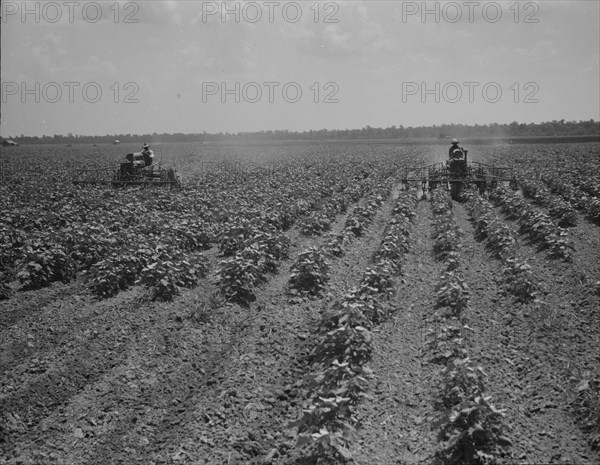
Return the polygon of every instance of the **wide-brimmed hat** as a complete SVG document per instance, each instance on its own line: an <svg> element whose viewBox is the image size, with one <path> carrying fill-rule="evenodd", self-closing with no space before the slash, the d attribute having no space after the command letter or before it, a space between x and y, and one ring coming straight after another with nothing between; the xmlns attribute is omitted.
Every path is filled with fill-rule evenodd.
<svg viewBox="0 0 600 465"><path fill-rule="evenodd" d="M459 143L459 140L455 138L452 140L452 144L456 144Z"/></svg>
<svg viewBox="0 0 600 465"><path fill-rule="evenodd" d="M150 146L150 144L149 146L146 142L143 146L143 148L149 148Z"/></svg>

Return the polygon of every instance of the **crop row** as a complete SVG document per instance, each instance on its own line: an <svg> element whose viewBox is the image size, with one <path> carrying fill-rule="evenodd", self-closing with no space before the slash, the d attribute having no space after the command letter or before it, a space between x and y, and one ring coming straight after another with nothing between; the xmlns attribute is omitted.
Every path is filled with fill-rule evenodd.
<svg viewBox="0 0 600 465"><path fill-rule="evenodd" d="M541 184L551 193L587 215L590 220L600 223L600 173L598 169L600 162L597 143L579 143L575 144L546 144L505 146L501 148L485 150L491 152L488 161L492 162L501 157L504 165L514 165L519 180L525 191L530 190L528 186L534 182L533 190L539 190L537 185ZM560 209L572 217L572 213L557 201L555 196L547 206L556 208L557 220L560 224ZM569 226L569 219L559 226ZM545 202L541 194L538 201Z"/></svg>
<svg viewBox="0 0 600 465"><path fill-rule="evenodd" d="M492 201L501 206L502 210L511 218L516 219L522 232L529 234L533 241L538 242L541 248L548 248L551 257L561 258L567 261L572 260L571 253L573 247L566 237L568 232L563 228L555 224L549 216L538 210L507 188L503 186L493 191L490 197Z"/></svg>
<svg viewBox="0 0 600 465"><path fill-rule="evenodd" d="M475 365L469 357L467 344L469 328L465 318L465 311L468 307L470 295L467 283L459 276L457 268L460 257L460 235L454 219L452 209L453 205L449 198L448 193L440 189L435 189L432 198L432 207L434 214L434 256L445 264L445 269L442 273L437 287L436 310L430 321L438 325L427 334L427 343L432 353L432 361L445 365L442 371L442 383L436 407L442 412L435 426L439 433L438 437L444 444L436 456L444 463L461 463L478 464L491 463L511 441L503 434L502 413L489 402L490 397L485 395L485 374L482 368ZM451 231L456 242L451 249L445 239ZM444 244L443 249L435 248L439 242Z"/></svg>
<svg viewBox="0 0 600 465"><path fill-rule="evenodd" d="M505 265L502 275L502 279L510 292L521 302L534 302L535 306L544 304L538 297L543 286L534 274L530 265L516 257L514 246L515 242L509 229L498 219L491 204L474 192L469 194L469 206L472 219L475 224L475 234L486 241L486 245L493 251L495 256L501 259ZM600 445L600 437L597 433L600 416L600 406L597 393L593 388L593 381L586 379L580 383L576 390L577 396L572 405L576 413L583 421L584 429L592 433L590 442L594 448ZM501 236L503 240L497 240ZM593 435L596 430L596 436Z"/></svg>
<svg viewBox="0 0 600 465"><path fill-rule="evenodd" d="M349 203L354 203L364 196L369 185L366 183L360 183L348 186L343 194L338 192L334 193L328 197L306 217L299 222L299 228L302 235L309 236L320 235L330 230L335 217L346 212Z"/></svg>
<svg viewBox="0 0 600 465"><path fill-rule="evenodd" d="M538 296L541 289L541 284L528 263L517 258L516 253L516 241L510 229L496 214L492 205L475 191L468 194L469 199L468 206L475 230L475 234L478 239L484 240L487 248L493 256L500 259L505 264L501 278L508 290L521 302L527 302L535 300Z"/></svg>
<svg viewBox="0 0 600 465"><path fill-rule="evenodd" d="M571 147L567 150L560 151L556 150L547 151L544 155L544 159L534 158L532 161L540 166L542 172L546 178L562 179L576 188L588 195L596 198L600 197L600 174L598 171L598 164L599 160L598 155L597 144L590 150L588 144L578 144Z"/></svg>
<svg viewBox="0 0 600 465"><path fill-rule="evenodd" d="M268 227L263 232L268 235L289 228L294 221L334 198L339 205L345 202L341 192L347 188L350 198L365 189L365 184L353 185L348 182L358 169L349 164L340 166L324 164L303 170L293 176L288 172L266 179L262 176L248 176L242 181L218 174L191 180L184 192L168 192L152 189L105 190L39 181L36 202L31 205L23 202L22 181L13 181L13 192L7 192L8 201L2 208L3 215L0 226L0 297L9 298L17 279L22 290L38 289L57 281L68 281L81 273L87 278L90 289L100 297L109 297L135 283L145 283L156 288L153 295L168 298L180 287L192 286L206 271L206 262L195 252L209 248L216 242L226 257L240 244L248 245L248 237L235 236L235 228L246 229L253 237L257 231L244 223L236 224L238 219ZM335 176L340 176L341 182L332 182Z"/></svg>
<svg viewBox="0 0 600 465"><path fill-rule="evenodd" d="M561 198L552 194L545 184L534 177L532 172L528 172L523 175L519 176L518 181L523 190L523 194L533 200L535 204L548 208L549 215L556 220L557 224L562 227L576 226L578 216L572 205Z"/></svg>
<svg viewBox="0 0 600 465"><path fill-rule="evenodd" d="M216 283L220 291L226 299L246 305L255 299L255 287L266 280L267 273L276 271L278 261L288 256L290 241L276 222L256 222L253 218L245 216L242 210L238 216L224 232L219 243L221 254L225 256L232 256L221 261L217 266ZM381 173L375 171L357 185L339 186L337 191L332 191L325 186L306 197L298 199L298 203L307 207L302 211L305 215L299 222L306 225L305 219L311 217L316 205L338 205L329 211L332 216L341 213L351 200L358 200L361 193L369 193L365 202L367 214L371 219L383 201L382 192L389 189L389 180ZM299 255L292 269L291 286L301 292L318 293L319 287L326 278L327 266L324 259L320 257L318 251L309 251ZM362 207L356 207L348 218L353 218ZM293 215L288 223L290 227L299 216ZM339 246L340 241L334 237L334 242ZM376 197L379 201L373 202Z"/></svg>
<svg viewBox="0 0 600 465"><path fill-rule="evenodd" d="M301 296L308 295L317 296L324 290L329 279L329 265L326 257L338 257L343 255L345 247L353 238L362 236L385 200L390 195L390 181L376 185L360 206L356 206L350 213L346 219L343 231L339 234L333 235L320 247L312 247L300 253L291 267L291 273L289 281L289 294Z"/></svg>
<svg viewBox="0 0 600 465"><path fill-rule="evenodd" d="M576 185L582 186L581 182L574 181L566 183L560 173L552 172L546 172L542 174L541 178L548 187L552 193L558 195L575 207L585 212L593 222L600 222L600 199L595 188L580 189ZM589 193L594 191L595 195Z"/></svg>
<svg viewBox="0 0 600 465"><path fill-rule="evenodd" d="M598 169L599 164L597 144L562 144L549 146L541 145L534 147L516 147L514 152L509 151L501 154L506 161L512 161L523 167L518 170L520 179L528 182L532 180L545 184L550 192L560 197L574 207L585 212L592 221L600 222L600 173Z"/></svg>
<svg viewBox="0 0 600 465"><path fill-rule="evenodd" d="M133 189L126 192L101 191L97 189L79 189L72 186L54 186L41 183L40 189L52 190L56 205L46 205L42 200L32 211L9 205L13 213L0 226L3 245L0 249L1 274L7 283L17 278L23 290L38 289L57 281L65 281L73 278L81 272L87 276L91 290L100 297L111 296L139 280L148 283L155 281L160 288L164 281L149 277L158 277L161 269L165 271L164 278L170 282L169 286L174 290L173 282L188 285L185 275L196 265L187 262L198 262L191 254L208 248L214 235L214 227L195 210L181 211L180 204L174 204L172 211L160 211L154 204L163 199L162 207L171 204L168 194L150 189L144 191ZM56 212L60 212L61 221L55 224ZM45 208L57 210L46 214L40 210ZM16 211L24 215L17 218ZM128 202L126 195L133 196Z"/></svg>
<svg viewBox="0 0 600 465"><path fill-rule="evenodd" d="M372 257L372 263L365 271L359 285L334 304L320 323L321 332L311 353L311 360L316 370L311 374L310 395L304 407L302 417L289 426L297 428L297 447L308 446L307 452L328 463L343 462L351 459L350 447L353 441L353 433L356 422L355 405L365 397L370 371L365 365L371 358L373 352L371 329L374 325L384 320L392 310L389 301L396 291L394 276L400 274L408 246L412 219L417 198L413 192L405 192L396 200L391 218L384 233L382 241Z"/></svg>
<svg viewBox="0 0 600 465"><path fill-rule="evenodd" d="M441 190L434 190L432 198L432 207L434 215L434 244L433 249L436 259L446 262L448 270L452 270L457 268L459 264L460 250L460 232L458 227L453 220L452 212L453 204L450 198Z"/></svg>

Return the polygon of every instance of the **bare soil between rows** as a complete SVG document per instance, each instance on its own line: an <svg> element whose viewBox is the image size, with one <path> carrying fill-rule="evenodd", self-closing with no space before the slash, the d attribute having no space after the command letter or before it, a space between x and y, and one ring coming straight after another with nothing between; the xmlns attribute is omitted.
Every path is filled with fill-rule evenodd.
<svg viewBox="0 0 600 465"><path fill-rule="evenodd" d="M303 381L318 319L331 303L357 284L379 242L390 215L392 196L381 208L365 236L351 240L345 255L332 261L330 286L322 297L293 303L286 293L290 265L297 254L306 247L322 243L326 238L303 238L293 229L291 255L257 292L257 300L247 308L229 304L207 308L207 298L214 289L209 276L194 289L167 303L145 301L139 287L104 301L93 300L80 281L16 295L10 301L0 302L1 397L0 464L96 464L289 463L293 458L294 439L286 424L299 416L307 391ZM498 280L502 267L476 239L464 205L454 203L455 219L464 233L461 272L472 292L467 318L473 330L469 352L488 375L486 385L496 407L506 409L506 420L513 446L505 463L537 464L542 463L599 464L599 451L592 449L571 407L580 372L600 373L600 300L590 284L600 280L600 228L582 220L568 235L575 246L574 263L550 260L518 234L520 256L527 259L545 286L543 311L514 301ZM432 425L438 414L434 407L441 367L430 362L423 338L427 317L435 307L435 287L443 266L433 259L430 203L422 201L418 204L410 251L393 305L395 310L390 320L375 328L370 398L358 406L359 421L354 454L356 464L428 463L438 447ZM338 217L333 232L341 231L345 216Z"/></svg>

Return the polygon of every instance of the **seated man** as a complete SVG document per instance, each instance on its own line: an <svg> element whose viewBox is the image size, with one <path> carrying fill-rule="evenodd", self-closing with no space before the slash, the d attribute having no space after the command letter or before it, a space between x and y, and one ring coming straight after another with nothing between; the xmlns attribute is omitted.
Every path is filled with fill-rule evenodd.
<svg viewBox="0 0 600 465"><path fill-rule="evenodd" d="M452 139L452 144L449 150L449 158L452 159L462 159L464 156L463 149L458 145L459 143L458 139Z"/></svg>
<svg viewBox="0 0 600 465"><path fill-rule="evenodd" d="M145 166L149 166L152 165L153 161L154 154L152 150L150 150L150 146L146 143L143 145L143 149L141 153L142 153L145 164Z"/></svg>

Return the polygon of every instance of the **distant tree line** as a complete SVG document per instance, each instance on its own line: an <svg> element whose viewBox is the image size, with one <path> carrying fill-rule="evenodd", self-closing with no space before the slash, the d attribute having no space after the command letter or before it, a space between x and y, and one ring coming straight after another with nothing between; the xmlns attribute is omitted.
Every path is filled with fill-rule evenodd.
<svg viewBox="0 0 600 465"><path fill-rule="evenodd" d="M531 137L600 136L600 121L567 121L563 119L540 123L485 124L481 125L446 124L429 126L406 127L402 125L383 128L367 126L361 129L328 130L324 129L299 132L284 130L273 130L253 132L223 133L210 134L205 132L186 134L182 133L120 134L97 136L75 135L71 134L47 136L10 136L6 139L17 141L20 144L38 144L57 143L61 144L78 143L111 143L117 140L122 143L162 142L260 142L282 140L302 140L307 141L385 139L444 139L456 137L465 138L508 138Z"/></svg>

